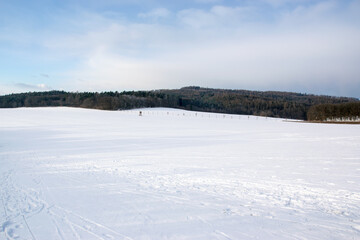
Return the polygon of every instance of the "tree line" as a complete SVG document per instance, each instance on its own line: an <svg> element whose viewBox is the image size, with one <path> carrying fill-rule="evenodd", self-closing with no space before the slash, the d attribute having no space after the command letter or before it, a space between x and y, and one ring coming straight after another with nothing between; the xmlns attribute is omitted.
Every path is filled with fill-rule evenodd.
<svg viewBox="0 0 360 240"><path fill-rule="evenodd" d="M23 93L0 96L0 108L30 107L53 106L64 106L111 110L128 109L148 107L167 107L198 111L204 111L222 113L239 114L243 114L306 120L309 117L313 118L308 113L312 106L323 104L339 104L344 103L359 102L359 99L351 98L324 96L320 96L296 93L268 91L264 92L258 91L234 90L203 88L192 86L179 89L167 89L147 91L100 92L74 92L56 91Z"/></svg>
<svg viewBox="0 0 360 240"><path fill-rule="evenodd" d="M360 102L349 102L351 103L333 104L324 104L313 106L308 110L307 116L308 120L313 121L359 121L360 119Z"/></svg>

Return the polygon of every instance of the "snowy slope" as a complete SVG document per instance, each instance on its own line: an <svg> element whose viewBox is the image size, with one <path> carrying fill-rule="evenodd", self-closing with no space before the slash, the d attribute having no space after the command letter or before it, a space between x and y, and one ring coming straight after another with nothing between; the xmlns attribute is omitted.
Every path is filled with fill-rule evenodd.
<svg viewBox="0 0 360 240"><path fill-rule="evenodd" d="M0 109L0 239L217 239L360 239L360 127L355 125L329 125L289 122L280 119L191 112L168 109L142 109L143 116L139 117L139 110L115 112L69 108L23 108L19 109Z"/></svg>

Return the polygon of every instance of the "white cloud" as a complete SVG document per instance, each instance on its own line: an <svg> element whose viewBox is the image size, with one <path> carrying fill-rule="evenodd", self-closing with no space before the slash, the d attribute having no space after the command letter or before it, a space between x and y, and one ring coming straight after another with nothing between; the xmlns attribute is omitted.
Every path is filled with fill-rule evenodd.
<svg viewBox="0 0 360 240"><path fill-rule="evenodd" d="M40 76L45 78L49 78L51 77L47 74L42 73L41 75L40 73Z"/></svg>
<svg viewBox="0 0 360 240"><path fill-rule="evenodd" d="M314 0L260 0L275 7L280 7L287 4L301 4L313 1L314 3Z"/></svg>
<svg viewBox="0 0 360 240"><path fill-rule="evenodd" d="M329 24L333 21L339 22L339 16L337 16L338 12L339 5L337 1L325 1L319 3L308 6L299 6L292 10L287 11L281 16L282 20L282 23L289 25L291 24L295 26L302 24L307 24L311 25L316 24L321 24L325 23Z"/></svg>
<svg viewBox="0 0 360 240"><path fill-rule="evenodd" d="M211 3L211 4L215 3L219 3L223 1L224 0L195 0L196 3L202 3L206 4Z"/></svg>
<svg viewBox="0 0 360 240"><path fill-rule="evenodd" d="M79 88L91 91L107 90L138 89L146 88L151 89L151 86L161 86L161 84L156 84L157 80L163 83L164 77L162 76L163 72L159 69L160 65L154 61L148 61L124 58L118 55L115 55L105 51L97 51L78 69L67 73L68 77L72 79L69 83L68 88Z"/></svg>
<svg viewBox="0 0 360 240"><path fill-rule="evenodd" d="M177 17L181 23L195 28L210 27L226 26L227 27L236 25L242 20L246 18L250 14L251 9L247 7L234 7L218 6L214 6L208 11L201 9L186 9L178 12Z"/></svg>
<svg viewBox="0 0 360 240"><path fill-rule="evenodd" d="M318 32L314 30L295 34L290 33L256 36L245 39L220 39L210 42L201 42L178 49L173 49L170 53L155 55L149 59L126 58L112 53L105 49L96 52L84 63L82 67L68 74L75 79L80 78L84 80L78 83L77 87L92 90L151 89L160 88L170 88L194 85L213 87L225 86L233 88L243 88L269 90L285 90L314 92L313 87L327 86L328 92L335 94L337 89L345 88L357 80L360 75L360 71L355 63L360 61L359 50L360 33L355 34L351 31L342 29L332 29L337 33L330 32ZM325 93L317 89L315 93Z"/></svg>
<svg viewBox="0 0 360 240"><path fill-rule="evenodd" d="M178 13L178 17L181 23L185 24L195 28L200 28L206 26L212 25L216 23L216 21L215 17L211 14L203 10L197 9L185 9L187 10L183 10Z"/></svg>
<svg viewBox="0 0 360 240"><path fill-rule="evenodd" d="M13 93L29 92L40 91L47 91L52 90L52 88L43 83L35 84L23 83L19 82L21 83L10 83L6 84L0 83L0 95L3 95Z"/></svg>
<svg viewBox="0 0 360 240"><path fill-rule="evenodd" d="M21 83L17 83L13 85L16 86L19 90L23 91L27 91L44 90L49 90L52 88L43 83L35 84Z"/></svg>
<svg viewBox="0 0 360 240"><path fill-rule="evenodd" d="M46 43L49 48L59 49L63 52L75 52L81 57L81 61L73 70L66 73L64 78L69 80L66 87L72 90L84 89L89 91L132 89L146 89L179 87L187 85L275 90L284 90L313 92L320 86L324 85L335 94L337 89L346 88L358 81L360 74L358 67L360 60L360 29L334 18L327 20L337 8L337 3L331 0L305 7L298 7L280 16L277 22L271 24L248 22L247 18L254 9L238 7L214 6L208 10L198 9L181 10L176 14L181 26L171 26L159 24L124 22L118 22L96 16L98 26L80 34L54 38Z"/></svg>
<svg viewBox="0 0 360 240"><path fill-rule="evenodd" d="M139 17L144 18L156 18L154 19L162 18L170 17L171 13L168 9L164 8L156 8L151 11L146 13L142 13L138 14Z"/></svg>
<svg viewBox="0 0 360 240"><path fill-rule="evenodd" d="M35 86L39 89L45 90L44 89L46 90L51 88L49 88L49 87L42 83L38 84Z"/></svg>

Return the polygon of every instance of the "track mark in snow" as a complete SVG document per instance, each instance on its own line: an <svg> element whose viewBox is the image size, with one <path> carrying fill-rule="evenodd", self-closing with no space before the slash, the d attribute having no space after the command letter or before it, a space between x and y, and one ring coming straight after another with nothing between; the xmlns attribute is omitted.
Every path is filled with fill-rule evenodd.
<svg viewBox="0 0 360 240"><path fill-rule="evenodd" d="M29 232L34 240L36 240L36 239L28 224L24 215L22 215L24 221L26 225Z"/></svg>
<svg viewBox="0 0 360 240"><path fill-rule="evenodd" d="M223 232L218 230L213 231L218 235L223 236L221 237L225 237L225 239L230 240L232 240L232 238Z"/></svg>
<svg viewBox="0 0 360 240"><path fill-rule="evenodd" d="M360 232L360 225L356 225L352 226L353 228L359 232Z"/></svg>
<svg viewBox="0 0 360 240"><path fill-rule="evenodd" d="M23 238L30 238L36 240L36 238L28 223L28 219L35 215L39 214L44 208L44 203L39 197L39 193L32 189L24 189L16 185L13 179L15 176L15 171L9 171L4 174L4 178L1 179L3 188L2 189L1 198L6 217L6 221L2 225L2 230L5 234L8 239Z"/></svg>
<svg viewBox="0 0 360 240"><path fill-rule="evenodd" d="M69 235L72 236L78 240L82 239L81 238L77 231L75 229L73 224L67 219L66 215L61 214L55 214L52 209L55 206L52 206L47 209L50 216L51 216L52 220L56 227L58 233L61 237L63 235L62 232L69 237ZM58 226L56 218L59 218L62 223L63 221L63 224L61 228ZM65 228L67 228L68 226L69 230Z"/></svg>
<svg viewBox="0 0 360 240"><path fill-rule="evenodd" d="M56 233L59 238L59 239L64 240L65 240L65 239L62 232L61 228L60 228L58 223L54 217L55 216L51 216L51 219L53 223L54 224L56 229ZM49 208L48 211L49 215L51 215L49 211Z"/></svg>
<svg viewBox="0 0 360 240"><path fill-rule="evenodd" d="M60 219L70 225L70 227L74 232L78 239L81 239L81 233L77 232L75 228L79 229L99 238L100 239L118 239L131 240L131 238L113 230L101 224L86 218L69 210L63 208L55 205L50 209L49 208L50 214Z"/></svg>

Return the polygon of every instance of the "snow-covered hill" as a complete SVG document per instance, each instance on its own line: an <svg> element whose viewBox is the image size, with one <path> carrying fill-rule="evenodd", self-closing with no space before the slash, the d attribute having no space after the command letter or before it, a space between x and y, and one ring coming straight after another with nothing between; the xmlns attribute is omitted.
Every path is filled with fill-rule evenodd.
<svg viewBox="0 0 360 240"><path fill-rule="evenodd" d="M127 111L104 111L68 108L23 108L19 109L0 109L0 239L236 239L360 239L360 127L356 125L327 125L285 121L280 119L191 112L169 109L146 109Z"/></svg>

